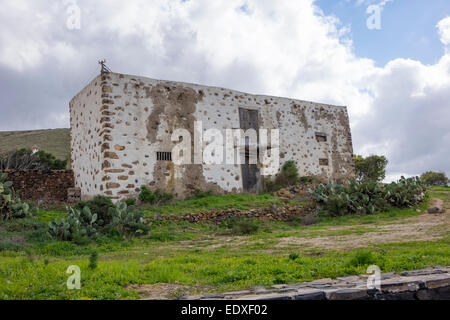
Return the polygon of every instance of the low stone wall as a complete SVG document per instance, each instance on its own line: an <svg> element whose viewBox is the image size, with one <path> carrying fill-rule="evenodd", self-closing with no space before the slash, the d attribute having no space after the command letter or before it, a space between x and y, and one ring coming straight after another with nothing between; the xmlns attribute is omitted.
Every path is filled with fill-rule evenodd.
<svg viewBox="0 0 450 320"><path fill-rule="evenodd" d="M313 223L317 220L315 214L316 208L314 204L310 203L303 203L305 204L293 205L283 205L279 206L275 205L247 210L235 209L236 208L222 209L214 209L192 213L187 213L180 215L168 215L156 216L148 221L154 220L167 221L181 221L193 223L206 224L211 223L218 224L231 219L241 219L254 218L263 221L292 221L297 218L299 222L305 224Z"/></svg>
<svg viewBox="0 0 450 320"><path fill-rule="evenodd" d="M268 287L258 286L246 290L210 295L186 296L179 299L184 300L221 300L225 299L238 300L450 300L450 267L431 267L426 269L396 273L393 272L381 274L380 290L367 288L367 280L370 275L364 275L344 277L333 279L323 279L305 283L273 285Z"/></svg>
<svg viewBox="0 0 450 320"><path fill-rule="evenodd" d="M46 202L67 202L68 196L68 189L75 187L73 170L57 170L53 171L33 170L6 170L2 171L8 174L7 181L12 181L14 190L19 193L22 200L30 200Z"/></svg>

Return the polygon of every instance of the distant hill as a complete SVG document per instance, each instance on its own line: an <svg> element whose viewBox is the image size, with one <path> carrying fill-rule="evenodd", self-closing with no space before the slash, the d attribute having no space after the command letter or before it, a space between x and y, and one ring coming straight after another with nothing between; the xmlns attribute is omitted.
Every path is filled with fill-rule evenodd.
<svg viewBox="0 0 450 320"><path fill-rule="evenodd" d="M49 129L45 130L19 131L0 131L0 154L2 154L15 149L26 148L30 148L34 145L37 145L40 149L53 154L58 158L63 160L70 154L70 129Z"/></svg>

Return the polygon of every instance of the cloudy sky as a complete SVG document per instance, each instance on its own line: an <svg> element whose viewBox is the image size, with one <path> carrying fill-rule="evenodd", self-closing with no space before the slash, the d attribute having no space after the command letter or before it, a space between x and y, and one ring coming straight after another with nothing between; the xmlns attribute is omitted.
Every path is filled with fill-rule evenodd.
<svg viewBox="0 0 450 320"><path fill-rule="evenodd" d="M98 59L105 58L112 71L155 78L220 86L253 93L267 94L348 106L356 154L385 154L390 162L388 167L389 179L422 173L427 170L445 171L450 176L450 0L163 0L76 0L0 0L0 131L69 127L68 101L99 73Z"/></svg>

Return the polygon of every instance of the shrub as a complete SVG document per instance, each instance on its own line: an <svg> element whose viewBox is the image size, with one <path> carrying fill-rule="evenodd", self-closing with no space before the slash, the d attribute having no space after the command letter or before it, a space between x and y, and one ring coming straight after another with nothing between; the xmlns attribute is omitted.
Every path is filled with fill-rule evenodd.
<svg viewBox="0 0 450 320"><path fill-rule="evenodd" d="M194 195L190 198L195 199L199 199L208 197L213 195L213 191L211 190L206 191L202 191L198 189L197 188L194 192Z"/></svg>
<svg viewBox="0 0 450 320"><path fill-rule="evenodd" d="M136 203L136 199L132 198L129 198L124 201L127 205L128 206L134 206Z"/></svg>
<svg viewBox="0 0 450 320"><path fill-rule="evenodd" d="M157 189L154 194L155 194L157 201L156 199L156 204L164 204L169 202L174 199L174 194Z"/></svg>
<svg viewBox="0 0 450 320"><path fill-rule="evenodd" d="M62 160L58 159L52 154L46 152L42 150L35 153L33 153L31 149L22 148L22 149L10 151L9 153L0 156L0 170L12 169L25 170L27 169L32 170L64 170L67 166L67 160Z"/></svg>
<svg viewBox="0 0 450 320"><path fill-rule="evenodd" d="M358 181L370 180L377 181L377 182L382 181L385 177L386 167L389 161L383 156L372 155L365 158L361 156L354 156L355 167L356 177Z"/></svg>
<svg viewBox="0 0 450 320"><path fill-rule="evenodd" d="M281 172L284 177L291 180L292 183L294 183L298 182L299 178L298 170L294 161L292 160L288 160L290 161L287 161L283 164Z"/></svg>
<svg viewBox="0 0 450 320"><path fill-rule="evenodd" d="M352 266L358 267L359 266L365 266L373 264L377 261L376 260L372 252L368 251L357 251L350 259L348 264Z"/></svg>
<svg viewBox="0 0 450 320"><path fill-rule="evenodd" d="M299 259L299 254L295 253L291 253L290 255L289 253L289 260L295 261L298 257Z"/></svg>
<svg viewBox="0 0 450 320"><path fill-rule="evenodd" d="M158 189L153 192L144 185L141 188L140 194L139 195L139 199L141 202L153 205L159 205L164 204L173 200L174 196L172 193L166 192L162 190Z"/></svg>
<svg viewBox="0 0 450 320"><path fill-rule="evenodd" d="M423 173L421 176L421 180L428 186L447 186L449 182L449 180L444 172L437 172L430 171Z"/></svg>
<svg viewBox="0 0 450 320"><path fill-rule="evenodd" d="M88 267L91 269L95 269L97 268L98 258L98 253L95 251L94 251L90 254L89 259L89 263Z"/></svg>
<svg viewBox="0 0 450 320"><path fill-rule="evenodd" d="M284 187L291 186L299 183L300 179L299 177L298 170L294 161L290 160L284 163L281 169L280 173L277 174L274 180L269 176L263 180L264 188L266 191L271 192L276 191Z"/></svg>
<svg viewBox="0 0 450 320"><path fill-rule="evenodd" d="M232 221L229 225L233 234L244 235L248 235L256 233L259 229L259 225L253 220L249 219L246 219L242 220L236 220Z"/></svg>
<svg viewBox="0 0 450 320"><path fill-rule="evenodd" d="M36 156L37 160L45 169L54 170L62 170L66 169L68 160L63 160L57 159L53 154L43 151L45 150L40 150L33 155Z"/></svg>
<svg viewBox="0 0 450 320"><path fill-rule="evenodd" d="M138 197L141 202L146 203L152 204L156 201L156 197L150 189L149 189L144 185L143 185L140 192L139 197Z"/></svg>

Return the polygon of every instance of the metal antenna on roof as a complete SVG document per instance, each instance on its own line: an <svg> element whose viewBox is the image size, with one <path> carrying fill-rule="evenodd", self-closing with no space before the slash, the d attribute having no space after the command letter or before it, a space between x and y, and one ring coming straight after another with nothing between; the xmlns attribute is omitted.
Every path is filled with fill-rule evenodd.
<svg viewBox="0 0 450 320"><path fill-rule="evenodd" d="M106 65L105 62L106 64L106 59L104 59L97 62L101 65L101 74L112 72Z"/></svg>

